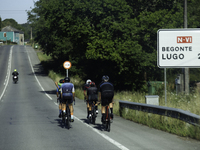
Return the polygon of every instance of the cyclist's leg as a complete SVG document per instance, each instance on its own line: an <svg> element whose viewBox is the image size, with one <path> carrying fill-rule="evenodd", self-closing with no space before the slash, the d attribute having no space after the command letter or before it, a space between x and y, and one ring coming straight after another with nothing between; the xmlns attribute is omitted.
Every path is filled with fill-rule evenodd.
<svg viewBox="0 0 200 150"><path fill-rule="evenodd" d="M88 101L89 107L89 117L91 117L92 105L92 101Z"/></svg>
<svg viewBox="0 0 200 150"><path fill-rule="evenodd" d="M67 103L66 99L62 99L62 110L65 115L66 112L66 101Z"/></svg>
<svg viewBox="0 0 200 150"><path fill-rule="evenodd" d="M68 100L68 105L70 110L71 118L72 123L74 121L73 114L73 110L74 112L73 107L73 100Z"/></svg>
<svg viewBox="0 0 200 150"><path fill-rule="evenodd" d="M88 100L86 100L87 104L87 119L89 116L89 104Z"/></svg>
<svg viewBox="0 0 200 150"><path fill-rule="evenodd" d="M95 102L95 106L96 114L98 114L98 108L97 99Z"/></svg>
<svg viewBox="0 0 200 150"><path fill-rule="evenodd" d="M61 96L59 93L59 118L61 118L62 109L62 105Z"/></svg>
<svg viewBox="0 0 200 150"><path fill-rule="evenodd" d="M102 118L101 119L102 123L104 123L106 119L106 110L105 112L106 101L105 100L101 100L101 106Z"/></svg>
<svg viewBox="0 0 200 150"><path fill-rule="evenodd" d="M111 113L111 117L113 120L113 102L112 102L110 103L109 104L109 105Z"/></svg>

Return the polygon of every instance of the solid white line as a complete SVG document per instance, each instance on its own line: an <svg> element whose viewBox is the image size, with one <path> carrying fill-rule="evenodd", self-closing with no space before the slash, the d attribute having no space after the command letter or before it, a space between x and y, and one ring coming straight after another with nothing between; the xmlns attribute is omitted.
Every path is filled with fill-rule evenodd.
<svg viewBox="0 0 200 150"><path fill-rule="evenodd" d="M85 123L81 120L78 118L74 116L74 118L84 124L88 127L89 127L95 132L100 135L111 143L113 144L122 150L130 150L124 146L111 138L108 136L102 133L96 129L89 125Z"/></svg>
<svg viewBox="0 0 200 150"><path fill-rule="evenodd" d="M27 53L28 57L31 68L36 80L43 91L47 97L51 100L53 99L47 94L42 86L39 81L36 75L32 66L32 65L28 52ZM27 51L27 50L26 49L26 51Z"/></svg>
<svg viewBox="0 0 200 150"><path fill-rule="evenodd" d="M8 64L7 74L8 74L6 77L4 85L5 85L4 88L4 89L0 97L0 101L1 100L3 96L8 85L8 83L10 76L11 67L12 53L13 45L10 50L10 52Z"/></svg>

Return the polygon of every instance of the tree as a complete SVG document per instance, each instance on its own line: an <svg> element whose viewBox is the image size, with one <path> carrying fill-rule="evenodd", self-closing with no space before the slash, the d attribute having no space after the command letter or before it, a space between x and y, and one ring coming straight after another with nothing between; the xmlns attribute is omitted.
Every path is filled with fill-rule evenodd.
<svg viewBox="0 0 200 150"><path fill-rule="evenodd" d="M35 3L35 8L30 12L28 12L29 19L36 32L35 40L40 44L46 54L51 55L59 69L62 70L62 63L66 60L71 61L73 65L72 69L69 70L84 77L89 77L100 81L101 76L107 74L113 80L115 85L123 89L126 88L134 90L142 90L147 80L163 80L163 70L157 67L157 30L164 28L183 28L183 7L182 0L156 0L152 1L144 0L129 1L125 0L51 0L40 0ZM197 22L193 25L196 26Z"/></svg>

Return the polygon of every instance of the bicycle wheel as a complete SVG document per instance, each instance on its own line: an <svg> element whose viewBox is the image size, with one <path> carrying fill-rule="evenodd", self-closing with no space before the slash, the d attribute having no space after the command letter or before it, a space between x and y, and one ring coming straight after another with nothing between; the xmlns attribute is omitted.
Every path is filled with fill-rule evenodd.
<svg viewBox="0 0 200 150"><path fill-rule="evenodd" d="M92 123L95 124L96 118L96 110L94 106L91 107L93 107L92 112Z"/></svg>
<svg viewBox="0 0 200 150"><path fill-rule="evenodd" d="M108 113L107 128L107 131L110 132L110 124L111 126L110 121L110 113Z"/></svg>

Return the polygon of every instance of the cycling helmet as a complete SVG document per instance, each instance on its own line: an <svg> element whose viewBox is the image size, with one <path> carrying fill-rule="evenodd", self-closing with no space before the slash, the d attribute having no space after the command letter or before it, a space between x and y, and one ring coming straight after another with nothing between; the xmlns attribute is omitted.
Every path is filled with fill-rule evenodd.
<svg viewBox="0 0 200 150"><path fill-rule="evenodd" d="M17 72L17 69L14 69L14 72Z"/></svg>
<svg viewBox="0 0 200 150"><path fill-rule="evenodd" d="M90 86L93 87L95 86L95 82L90 82Z"/></svg>
<svg viewBox="0 0 200 150"><path fill-rule="evenodd" d="M63 83L66 81L64 79L59 79L61 80L58 82Z"/></svg>
<svg viewBox="0 0 200 150"><path fill-rule="evenodd" d="M70 82L70 78L69 77L65 77L64 80L66 82Z"/></svg>
<svg viewBox="0 0 200 150"><path fill-rule="evenodd" d="M86 82L86 84L90 84L88 83L92 82L89 78Z"/></svg>
<svg viewBox="0 0 200 150"><path fill-rule="evenodd" d="M102 81L107 82L109 79L110 78L106 75L105 74L102 78Z"/></svg>

